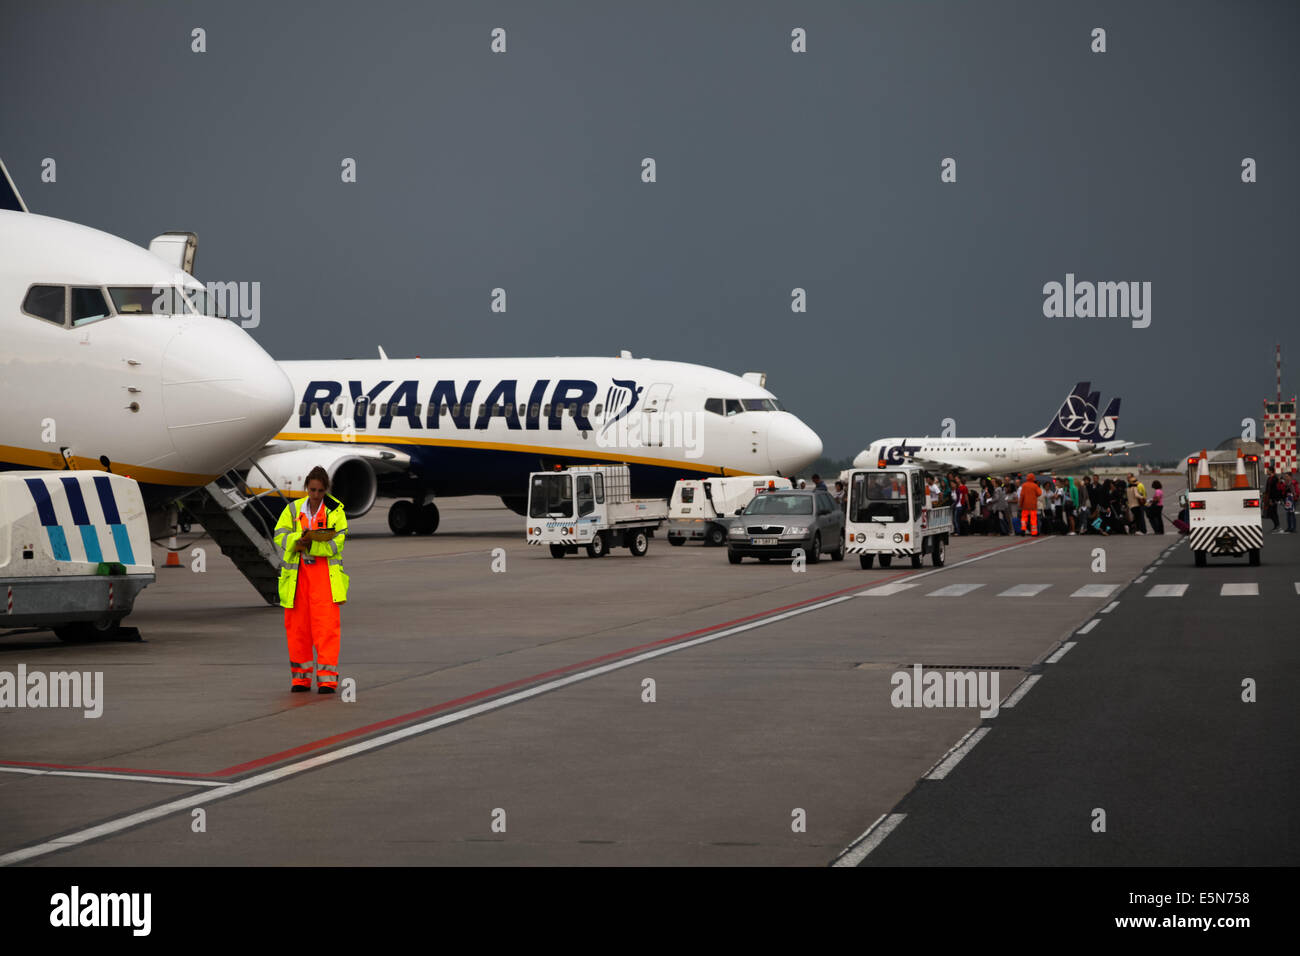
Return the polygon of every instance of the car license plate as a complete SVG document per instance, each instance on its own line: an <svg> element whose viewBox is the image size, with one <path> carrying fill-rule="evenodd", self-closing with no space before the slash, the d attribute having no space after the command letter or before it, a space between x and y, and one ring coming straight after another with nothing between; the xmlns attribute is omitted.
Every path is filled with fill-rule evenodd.
<svg viewBox="0 0 1300 956"><path fill-rule="evenodd" d="M778 544L778 538L774 537L756 537L751 539L751 544L757 546L770 546Z"/></svg>

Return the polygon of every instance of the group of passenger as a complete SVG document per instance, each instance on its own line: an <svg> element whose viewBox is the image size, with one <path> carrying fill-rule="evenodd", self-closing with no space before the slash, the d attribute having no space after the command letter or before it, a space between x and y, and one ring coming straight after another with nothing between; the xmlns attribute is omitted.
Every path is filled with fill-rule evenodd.
<svg viewBox="0 0 1300 956"><path fill-rule="evenodd" d="M1160 480L1153 480L1150 491L1134 473L1123 479L1101 479L1086 475L1080 482L1071 477L1046 478L1040 483L1032 473L1024 477L984 477L972 488L955 473L931 479L932 505L954 507L954 533L958 535L1019 535L1058 534L1065 535L1164 534L1164 492Z"/></svg>

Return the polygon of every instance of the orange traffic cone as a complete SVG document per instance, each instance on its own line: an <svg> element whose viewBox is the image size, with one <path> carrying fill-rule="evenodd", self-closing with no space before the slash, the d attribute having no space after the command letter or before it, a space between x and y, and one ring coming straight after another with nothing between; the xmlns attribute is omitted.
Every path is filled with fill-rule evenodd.
<svg viewBox="0 0 1300 956"><path fill-rule="evenodd" d="M1208 470L1207 452L1203 448L1198 464L1198 469L1195 490L1213 490L1213 485L1210 478Z"/></svg>
<svg viewBox="0 0 1300 956"><path fill-rule="evenodd" d="M1236 466L1236 474L1234 480L1234 488L1243 489L1250 487L1248 481L1244 466L1244 455L1241 449L1238 447Z"/></svg>
<svg viewBox="0 0 1300 956"><path fill-rule="evenodd" d="M175 535L171 535L167 547L168 551L165 564L164 566L168 568L178 568L182 567L177 550L178 547Z"/></svg>

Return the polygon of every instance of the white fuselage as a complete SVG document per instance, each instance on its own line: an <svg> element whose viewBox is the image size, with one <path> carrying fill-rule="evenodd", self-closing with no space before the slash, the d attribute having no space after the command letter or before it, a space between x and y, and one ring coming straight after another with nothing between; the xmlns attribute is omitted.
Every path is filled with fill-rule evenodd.
<svg viewBox="0 0 1300 956"><path fill-rule="evenodd" d="M587 357L291 361L279 363L292 382L297 404L278 439L332 443L377 443L410 454L412 473L438 494L525 495L527 473L555 463L583 461L627 462L640 474L670 481L687 474L791 474L810 465L822 451L819 437L794 415L774 408L775 399L769 391L738 376L697 365L646 359Z"/></svg>
<svg viewBox="0 0 1300 956"><path fill-rule="evenodd" d="M1056 469L1078 462L1094 454L1095 443L1071 439L1019 437L925 438L889 438L876 440L855 458L853 464L855 468L872 468L883 458L893 466L914 458L918 461L942 463L942 467L934 470L953 470L976 475Z"/></svg>
<svg viewBox="0 0 1300 956"><path fill-rule="evenodd" d="M292 403L288 382L272 360L236 323L198 314L134 314L116 309L109 291L126 287L203 288L193 277L177 272L145 249L86 226L27 213L0 211L0 399L7 413L0 419L0 468L109 469L139 480L151 505L208 482L247 457L276 433ZM72 323L66 304L61 322L31 314L24 310L32 286L65 286L84 295L97 288L104 296L105 316Z"/></svg>

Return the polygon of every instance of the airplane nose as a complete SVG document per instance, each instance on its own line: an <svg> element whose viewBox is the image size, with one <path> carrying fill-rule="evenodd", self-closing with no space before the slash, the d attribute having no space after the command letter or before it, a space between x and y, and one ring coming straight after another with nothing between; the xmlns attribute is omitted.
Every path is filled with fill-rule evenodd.
<svg viewBox="0 0 1300 956"><path fill-rule="evenodd" d="M182 323L163 355L163 398L168 434L187 472L217 475L239 464L281 430L290 416L294 399L291 383L273 359L239 326L225 319L198 317Z"/></svg>
<svg viewBox="0 0 1300 956"><path fill-rule="evenodd" d="M769 426L768 437L769 459L772 473L788 476L797 474L807 468L822 454L823 444L818 435L798 418L787 412L770 413L776 416Z"/></svg>

